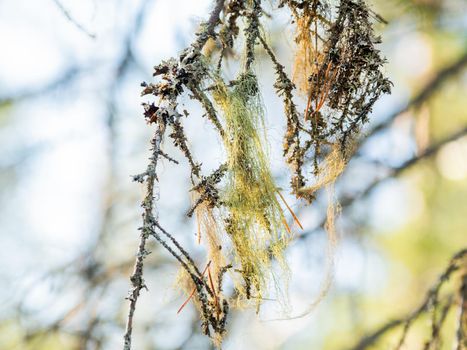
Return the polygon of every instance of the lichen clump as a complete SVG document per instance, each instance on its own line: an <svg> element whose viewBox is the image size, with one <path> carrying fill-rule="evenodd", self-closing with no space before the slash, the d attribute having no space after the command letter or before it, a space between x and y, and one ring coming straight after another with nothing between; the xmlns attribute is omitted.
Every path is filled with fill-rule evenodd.
<svg viewBox="0 0 467 350"><path fill-rule="evenodd" d="M330 1L311 0L307 1L283 0L279 5L290 7L297 29L296 39L297 47L294 69L294 81L307 96L305 109L303 115L297 115L295 108L290 108L293 99L287 95L286 87L291 84L282 77L283 73L276 64L277 79L276 90L285 97L286 107L286 114L293 123L288 123L284 152L288 163L292 165L294 176L291 184L295 194L311 202L315 197L302 189L306 182L302 169L308 156L311 156L314 176L319 176L320 163L333 144L339 143L342 155L348 160L352 154L352 140L357 137L362 127L367 121L374 104L382 94L390 92L391 84L381 71L385 62L376 46L381 40L374 34L372 18L382 19L371 11L363 0L340 0L337 6L332 6Z"/></svg>

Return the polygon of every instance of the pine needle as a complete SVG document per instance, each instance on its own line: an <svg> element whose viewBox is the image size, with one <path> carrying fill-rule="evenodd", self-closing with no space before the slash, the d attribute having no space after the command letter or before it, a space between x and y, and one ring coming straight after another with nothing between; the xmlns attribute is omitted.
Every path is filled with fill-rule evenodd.
<svg viewBox="0 0 467 350"><path fill-rule="evenodd" d="M297 225L303 230L303 227L298 218L294 212L288 204L284 197L283 196L279 191L276 192L280 195L279 196L289 211Z"/></svg>
<svg viewBox="0 0 467 350"><path fill-rule="evenodd" d="M184 308L192 298L194 295L196 291L196 286L192 291L189 296L185 301L180 307L177 312L178 315ZM208 270L211 263L211 261L209 261L202 273L202 276L204 276L207 270Z"/></svg>

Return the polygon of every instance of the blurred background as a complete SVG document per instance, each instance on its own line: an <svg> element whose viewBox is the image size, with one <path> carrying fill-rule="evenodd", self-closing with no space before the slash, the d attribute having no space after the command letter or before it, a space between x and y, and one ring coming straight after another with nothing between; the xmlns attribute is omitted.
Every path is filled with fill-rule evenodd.
<svg viewBox="0 0 467 350"><path fill-rule="evenodd" d="M130 179L146 167L152 130L143 119L139 83L151 80L152 66L177 54L193 40L199 23L209 15L211 0L0 0L0 349L121 349L128 304L125 299L139 239L143 187ZM334 279L327 295L306 318L284 321L270 321L280 315L274 301L265 302L264 312L257 316L253 309L232 312L223 349L393 349L401 335L401 321L422 304L428 291L448 265L449 259L467 243L467 4L464 0L371 0L372 8L389 22L375 26L384 41L380 48L388 60L386 72L394 84L392 95L383 97L375 107L361 147L336 186L336 195L342 207L337 229L340 239L333 262L329 260L327 237L322 225L328 199L325 191L310 208L287 195L304 227L286 254L293 272L290 284L291 315L298 314L319 297L330 269ZM175 312L185 299L174 283L179 268L173 258L151 241L144 275L149 291L143 291L135 314L134 349L212 349L209 339L201 335L197 313L190 303L178 316ZM201 265L205 263L203 250L195 244L196 224L184 215L190 204L187 164L176 166L162 161L159 186L159 219L191 250ZM257 71L260 75L266 109L271 161L276 179L285 190L289 180L280 149L285 122L280 103L273 91L274 72L264 52L258 51ZM195 154L207 167L223 158L219 142L197 104L186 98L183 103L191 112L185 127ZM273 19L263 18L274 50L283 62L292 62L294 32L287 10L278 10L276 2L267 2L266 7ZM428 316L422 315L408 334L405 349L421 349L432 330ZM452 349L458 324L459 303L447 310L439 349ZM444 284L441 294L446 296L460 287L460 278L454 278ZM382 326L383 331L375 344L360 344ZM175 158L183 159L168 141L163 148ZM232 57L226 66L235 71L237 57Z"/></svg>

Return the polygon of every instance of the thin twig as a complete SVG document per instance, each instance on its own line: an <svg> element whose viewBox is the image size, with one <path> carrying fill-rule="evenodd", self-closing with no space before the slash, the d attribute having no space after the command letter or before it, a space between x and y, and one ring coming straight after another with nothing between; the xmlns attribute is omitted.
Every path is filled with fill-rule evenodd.
<svg viewBox="0 0 467 350"><path fill-rule="evenodd" d="M0 96L0 106L11 103L19 102L33 98L40 97L56 90L64 85L73 82L77 78L79 74L89 70L89 68L79 67L71 67L65 70L63 74L42 86L34 88L30 88L20 92L15 93L9 96Z"/></svg>
<svg viewBox="0 0 467 350"><path fill-rule="evenodd" d="M148 238L148 232L143 228L140 240L133 274L130 278L133 288L130 292L128 299L130 302L129 310L127 320L126 331L124 335L124 350L131 350L131 340L133 325L133 319L136 307L136 304L142 289L146 288L143 277L144 258L148 254L146 250L146 242ZM159 157L161 144L165 130L165 125L161 123L154 136L152 144L153 144L153 155L147 171L147 193L144 201L143 226L151 226L150 221L153 216L154 194L154 186L156 179L156 170Z"/></svg>
<svg viewBox="0 0 467 350"><path fill-rule="evenodd" d="M53 0L56 5L66 18L78 29L92 39L95 39L96 35L92 33L85 28L78 22L73 18L69 12L63 5L59 0Z"/></svg>
<svg viewBox="0 0 467 350"><path fill-rule="evenodd" d="M436 308L433 312L433 318L432 331L429 340L425 344L423 350L438 349L441 341L441 329L447 317L449 311L453 303L453 297L454 296L450 295L444 305L441 311L440 315L439 320L436 320L436 314L437 316Z"/></svg>

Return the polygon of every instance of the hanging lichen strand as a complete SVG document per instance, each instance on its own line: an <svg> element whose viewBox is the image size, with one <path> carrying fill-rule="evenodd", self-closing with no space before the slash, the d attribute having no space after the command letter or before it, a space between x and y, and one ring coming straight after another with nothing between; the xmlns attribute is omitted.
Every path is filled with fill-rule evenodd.
<svg viewBox="0 0 467 350"><path fill-rule="evenodd" d="M234 87L229 90L222 81L217 82L214 94L215 101L219 106L225 119L226 131L224 137L224 143L228 154L227 165L228 170L223 203L228 210L229 215L226 221L226 231L233 243L235 258L241 267L240 271L246 285L238 291L248 299L253 296L259 304L267 283L267 276L271 274L270 260L272 256L285 265L282 254L289 240L285 218L276 197L277 191L269 166L264 149L264 143L259 134L263 124L263 109L260 98L256 77L251 73L242 73L234 83Z"/></svg>
<svg viewBox="0 0 467 350"><path fill-rule="evenodd" d="M152 154L146 171L134 177L137 182L146 183L147 193L143 203L143 227L129 297L130 306L125 337L125 349L130 349L133 320L137 300L144 286L143 269L147 240L152 236L179 262L182 270L178 283L188 296L179 312L192 300L198 308L203 331L219 345L225 332L229 309L239 305L259 305L275 286L277 296L286 295L287 279L277 278L288 275L284 252L293 235L281 207L282 202L291 213L299 228L300 223L278 190L269 165L264 113L259 84L254 69L258 43L262 46L270 58L276 72L275 89L283 101L285 118L284 157L292 171L290 191L298 198L312 204L316 191L325 186L330 188L344 170L353 149L361 127L367 121L373 105L381 94L390 92L390 83L381 72L384 60L375 46L380 40L373 35L372 18L379 18L360 0L321 1L315 0L278 0L276 12L285 6L290 10L296 30L296 56L291 79L267 42L261 21L275 15L263 16L261 0L216 0L209 20L201 25L195 41L177 57L165 61L155 67L154 75L159 80L150 84L143 83L143 95L150 95L157 103L144 103L145 118L156 130L151 145ZM180 245L176 236L164 229L155 214L157 167L160 158L179 164L160 148L167 136L183 154L190 169L187 179L192 183L191 193L187 194L187 202L191 197L192 205L186 216L196 218L198 229L197 242L206 246L207 255L204 261L194 261L187 250ZM201 160L194 159L182 122L185 117L193 118L189 111L179 112L179 101L185 92L202 106L208 119L223 142L226 158L211 175L204 173ZM223 63L243 45L243 61L234 80L225 79ZM272 263L277 261L281 268L279 277ZM228 276L233 282L226 289L224 276Z"/></svg>

